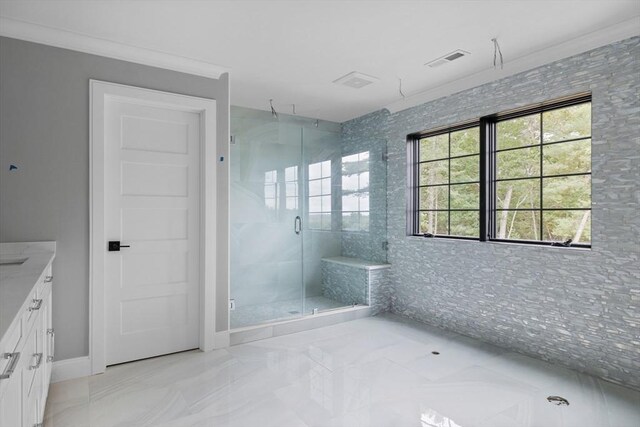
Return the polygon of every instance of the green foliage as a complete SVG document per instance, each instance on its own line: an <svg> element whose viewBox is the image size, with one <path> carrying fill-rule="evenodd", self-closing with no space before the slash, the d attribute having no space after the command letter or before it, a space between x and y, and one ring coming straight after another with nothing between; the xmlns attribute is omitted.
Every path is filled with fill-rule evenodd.
<svg viewBox="0 0 640 427"><path fill-rule="evenodd" d="M563 241L571 238L576 242L589 242L591 238L591 224L590 211L578 209L591 207L591 126L591 105L587 103L498 122L497 129L496 178L501 181L496 182L496 221L498 237L509 239ZM434 234L476 237L478 233L478 212L468 211L437 212L441 209L479 209L479 184L453 185L454 183L479 181L479 155L455 159L434 161L420 165L419 177L420 185L450 184L434 187L421 188L420 196L420 231ZM479 128L476 127L420 140L420 161L426 161L453 157L479 153ZM553 175L578 174L574 176L553 177ZM577 141L563 142L563 140L585 138ZM546 210L541 216L540 207Z"/></svg>

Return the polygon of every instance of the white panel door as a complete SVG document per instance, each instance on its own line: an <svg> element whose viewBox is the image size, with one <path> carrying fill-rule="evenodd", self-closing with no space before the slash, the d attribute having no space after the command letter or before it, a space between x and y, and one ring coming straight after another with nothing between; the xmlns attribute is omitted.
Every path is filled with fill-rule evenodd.
<svg viewBox="0 0 640 427"><path fill-rule="evenodd" d="M110 365L195 348L199 346L199 203L200 115L171 108L147 105L134 99L106 97L104 108L105 164L105 236L108 241L121 241L121 251L107 251L105 255L105 347L106 364Z"/></svg>

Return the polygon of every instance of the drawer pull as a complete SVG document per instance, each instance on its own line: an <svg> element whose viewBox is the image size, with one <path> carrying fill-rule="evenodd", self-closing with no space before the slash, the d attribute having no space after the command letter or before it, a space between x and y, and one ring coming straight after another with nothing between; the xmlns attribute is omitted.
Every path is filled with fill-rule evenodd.
<svg viewBox="0 0 640 427"><path fill-rule="evenodd" d="M19 351L14 353L4 353L3 358L10 361L2 374L0 374L0 379L6 379L10 378L14 371L21 354Z"/></svg>
<svg viewBox="0 0 640 427"><path fill-rule="evenodd" d="M38 310L41 308L43 301L42 299L33 299L34 306L29 307L29 311L33 311Z"/></svg>
<svg viewBox="0 0 640 427"><path fill-rule="evenodd" d="M47 283L51 283L53 279L53 276L45 276L44 282Z"/></svg>
<svg viewBox="0 0 640 427"><path fill-rule="evenodd" d="M55 353L55 332L53 328L49 329L47 329L47 333L50 337L50 353L47 357L47 362L53 362Z"/></svg>
<svg viewBox="0 0 640 427"><path fill-rule="evenodd" d="M43 353L35 353L34 356L36 360L36 364L29 367L30 370L34 370L39 368L41 365L43 357Z"/></svg>

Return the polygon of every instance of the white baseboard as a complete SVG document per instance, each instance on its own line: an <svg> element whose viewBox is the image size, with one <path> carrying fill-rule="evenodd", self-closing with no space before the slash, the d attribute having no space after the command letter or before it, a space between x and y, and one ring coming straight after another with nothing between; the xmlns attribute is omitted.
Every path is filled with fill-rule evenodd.
<svg viewBox="0 0 640 427"><path fill-rule="evenodd" d="M87 356L74 358L53 362L52 377L51 382L53 383L87 376L91 375L91 367L90 358Z"/></svg>

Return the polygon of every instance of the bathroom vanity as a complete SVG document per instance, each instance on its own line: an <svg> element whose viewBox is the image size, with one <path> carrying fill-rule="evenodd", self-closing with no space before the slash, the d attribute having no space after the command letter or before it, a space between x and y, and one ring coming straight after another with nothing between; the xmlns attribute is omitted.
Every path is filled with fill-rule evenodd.
<svg viewBox="0 0 640 427"><path fill-rule="evenodd" d="M28 243L0 243L0 426L23 427L33 427L42 425L54 357L54 343L55 335L52 325L52 263L55 256L56 242L30 242Z"/></svg>

